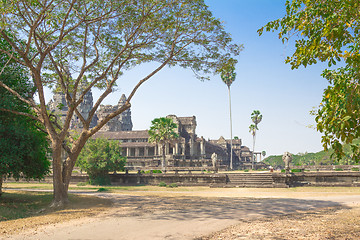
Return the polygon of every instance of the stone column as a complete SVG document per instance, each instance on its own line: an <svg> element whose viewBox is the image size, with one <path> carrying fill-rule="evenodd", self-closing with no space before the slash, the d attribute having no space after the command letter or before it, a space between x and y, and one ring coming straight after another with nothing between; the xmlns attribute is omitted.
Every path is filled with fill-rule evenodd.
<svg viewBox="0 0 360 240"><path fill-rule="evenodd" d="M144 147L144 155L146 158L149 154L148 153L148 147Z"/></svg>
<svg viewBox="0 0 360 240"><path fill-rule="evenodd" d="M194 141L191 137L189 144L190 144L190 156L193 156L194 154Z"/></svg>
<svg viewBox="0 0 360 240"><path fill-rule="evenodd" d="M177 143L175 143L174 154L177 155L178 155L178 154L179 150L178 152L179 148L179 144Z"/></svg>
<svg viewBox="0 0 360 240"><path fill-rule="evenodd" d="M126 149L126 156L130 156L130 148L128 146Z"/></svg>
<svg viewBox="0 0 360 240"><path fill-rule="evenodd" d="M205 142L203 138L201 140L200 147L201 151L201 155L205 155L206 154L205 147Z"/></svg>
<svg viewBox="0 0 360 240"><path fill-rule="evenodd" d="M135 148L135 156L138 157L139 155L139 148L137 148L139 147Z"/></svg>

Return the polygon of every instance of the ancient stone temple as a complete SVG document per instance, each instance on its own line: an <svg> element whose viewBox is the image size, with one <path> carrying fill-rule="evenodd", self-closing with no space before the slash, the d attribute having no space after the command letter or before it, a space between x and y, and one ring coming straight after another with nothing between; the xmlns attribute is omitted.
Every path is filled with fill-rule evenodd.
<svg viewBox="0 0 360 240"><path fill-rule="evenodd" d="M230 161L231 149L230 140L222 137L216 140L206 140L202 137L198 137L196 133L197 122L195 116L187 117L178 117L175 115L168 115L167 118L171 118L177 126L175 130L180 137L175 141L166 145L165 149L167 166L170 167L193 167L208 168L214 166L211 157L215 152L217 159L217 166L224 169L228 168ZM107 123L102 127L101 131L95 134L94 137L104 137L108 139L119 141L122 148L122 155L127 157L127 169L142 169L151 168L155 169L161 167L162 151L161 146L148 141L148 130L139 130L133 131L133 126L131 118L131 110L128 109ZM251 152L248 147L242 145L241 139L233 139L233 165L235 169L251 168ZM53 98L48 105L49 109L63 121L67 113L68 109L64 93L55 93ZM127 100L123 93L117 105L101 105L92 120L90 127L94 127L97 123L106 117L106 115L119 109ZM84 101L79 105L78 109L81 115L86 119L93 106L93 97L90 90L84 97ZM78 129L82 127L81 123L77 116L74 116L71 122L71 129ZM84 85L79 88L83 89Z"/></svg>
<svg viewBox="0 0 360 240"><path fill-rule="evenodd" d="M102 129L105 131L131 131L132 129L131 111L128 109L119 115L108 122ZM56 92L53 97L48 104L49 110L53 112L55 115L59 116L61 121L64 122L68 108L65 96L65 94L61 92ZM123 106L126 101L126 97L123 93L117 105L113 106L111 105L101 105L99 109L95 114L90 124L90 128L95 127L99 120L100 122L107 114L112 112ZM88 118L90 112L93 107L93 98L91 90L85 94L83 102L77 107L81 115L86 119ZM71 121L70 128L74 129L83 128L80 120L75 113ZM84 85L79 88L83 89Z"/></svg>
<svg viewBox="0 0 360 240"><path fill-rule="evenodd" d="M212 167L211 156L213 153L217 153L219 167L224 169L229 166L231 149L230 144L230 140L227 140L222 137L218 140L206 140L202 137L196 136L196 127L197 125L195 116L189 117L178 117L175 115L168 115L167 117L173 119L173 122L177 124L175 131L179 134L179 138L173 143L168 143L165 148L166 159L168 167L200 167L205 168ZM122 155L127 157L127 169L134 169L159 168L161 165L162 151L161 146L148 141L148 130L139 130L135 131L103 131L96 133L94 137L104 137L108 139L120 141L122 149ZM251 151L246 147L241 145L241 139L233 139L233 162L235 168L244 168L246 166L251 167L250 158L251 160Z"/></svg>
<svg viewBox="0 0 360 240"><path fill-rule="evenodd" d="M132 110L128 109L122 113L109 121L102 129L102 131L109 131L113 132L122 131L131 131L133 126L132 124L131 115L131 111ZM126 97L123 93L117 105L111 106L113 105L101 105L99 110L97 114L99 121L100 121L107 116L106 115L117 110L125 104L126 100Z"/></svg>

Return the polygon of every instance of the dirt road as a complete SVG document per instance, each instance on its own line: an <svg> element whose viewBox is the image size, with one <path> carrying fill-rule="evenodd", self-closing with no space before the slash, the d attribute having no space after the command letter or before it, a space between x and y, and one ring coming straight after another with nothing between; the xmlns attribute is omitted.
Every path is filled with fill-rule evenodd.
<svg viewBox="0 0 360 240"><path fill-rule="evenodd" d="M129 240L158 239L192 239L215 232L230 226L246 221L270 217L282 216L286 214L301 213L310 211L315 212L325 211L330 208L337 207L345 208L360 204L360 195L339 193L325 194L286 194L268 192L264 195L255 195L261 198L244 197L244 194L227 195L227 191L222 194L216 193L197 196L193 194L180 194L171 196L148 193L144 194L135 193L121 194L97 194L100 196L113 199L114 207L109 210L95 217L82 219L33 229L18 235L13 235L3 239L27 240L38 239L70 240L107 239L125 239Z"/></svg>

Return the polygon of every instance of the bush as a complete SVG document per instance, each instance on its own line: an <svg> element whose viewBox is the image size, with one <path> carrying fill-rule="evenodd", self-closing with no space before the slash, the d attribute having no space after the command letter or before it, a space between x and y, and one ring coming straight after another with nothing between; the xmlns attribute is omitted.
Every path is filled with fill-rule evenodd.
<svg viewBox="0 0 360 240"><path fill-rule="evenodd" d="M244 172L249 172L249 169L245 169Z"/></svg>
<svg viewBox="0 0 360 240"><path fill-rule="evenodd" d="M355 167L350 169L353 171L359 171L359 168L357 167Z"/></svg>
<svg viewBox="0 0 360 240"><path fill-rule="evenodd" d="M295 173L298 172L302 172L302 169L291 169L291 172Z"/></svg>
<svg viewBox="0 0 360 240"><path fill-rule="evenodd" d="M102 186L111 185L111 183L109 175L96 175L98 176L94 176L90 177L89 175L90 179L89 183L92 185L97 185Z"/></svg>
<svg viewBox="0 0 360 240"><path fill-rule="evenodd" d="M90 180L90 184L95 185L110 185L110 178L108 174L109 172L118 171L123 171L125 168L126 158L121 156L121 149L117 141L111 141L106 139L100 138L95 139L89 139L88 141L82 150L76 163L79 168L86 171L89 176Z"/></svg>
<svg viewBox="0 0 360 240"><path fill-rule="evenodd" d="M153 173L162 173L162 171L160 170L152 170Z"/></svg>
<svg viewBox="0 0 360 240"><path fill-rule="evenodd" d="M164 182L160 182L159 185L159 187L166 187L168 185Z"/></svg>
<svg viewBox="0 0 360 240"><path fill-rule="evenodd" d="M167 186L170 188L176 188L179 186L175 183L171 183L171 184Z"/></svg>
<svg viewBox="0 0 360 240"><path fill-rule="evenodd" d="M343 169L341 168L336 168L333 170L338 171L343 171Z"/></svg>
<svg viewBox="0 0 360 240"><path fill-rule="evenodd" d="M104 188L100 188L96 191L99 192L104 192L109 190L105 188Z"/></svg>

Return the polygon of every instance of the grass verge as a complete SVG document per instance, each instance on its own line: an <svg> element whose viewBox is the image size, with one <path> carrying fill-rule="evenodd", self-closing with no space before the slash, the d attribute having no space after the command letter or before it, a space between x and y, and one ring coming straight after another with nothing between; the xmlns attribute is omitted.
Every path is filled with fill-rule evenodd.
<svg viewBox="0 0 360 240"><path fill-rule="evenodd" d="M52 192L33 192L11 191L5 191L0 199L0 234L11 234L27 228L36 228L42 225L48 224L52 224L94 215L98 214L110 207L112 204L110 200L92 196L78 195L74 195L70 194L69 197L70 203L63 209L48 208L52 200Z"/></svg>

